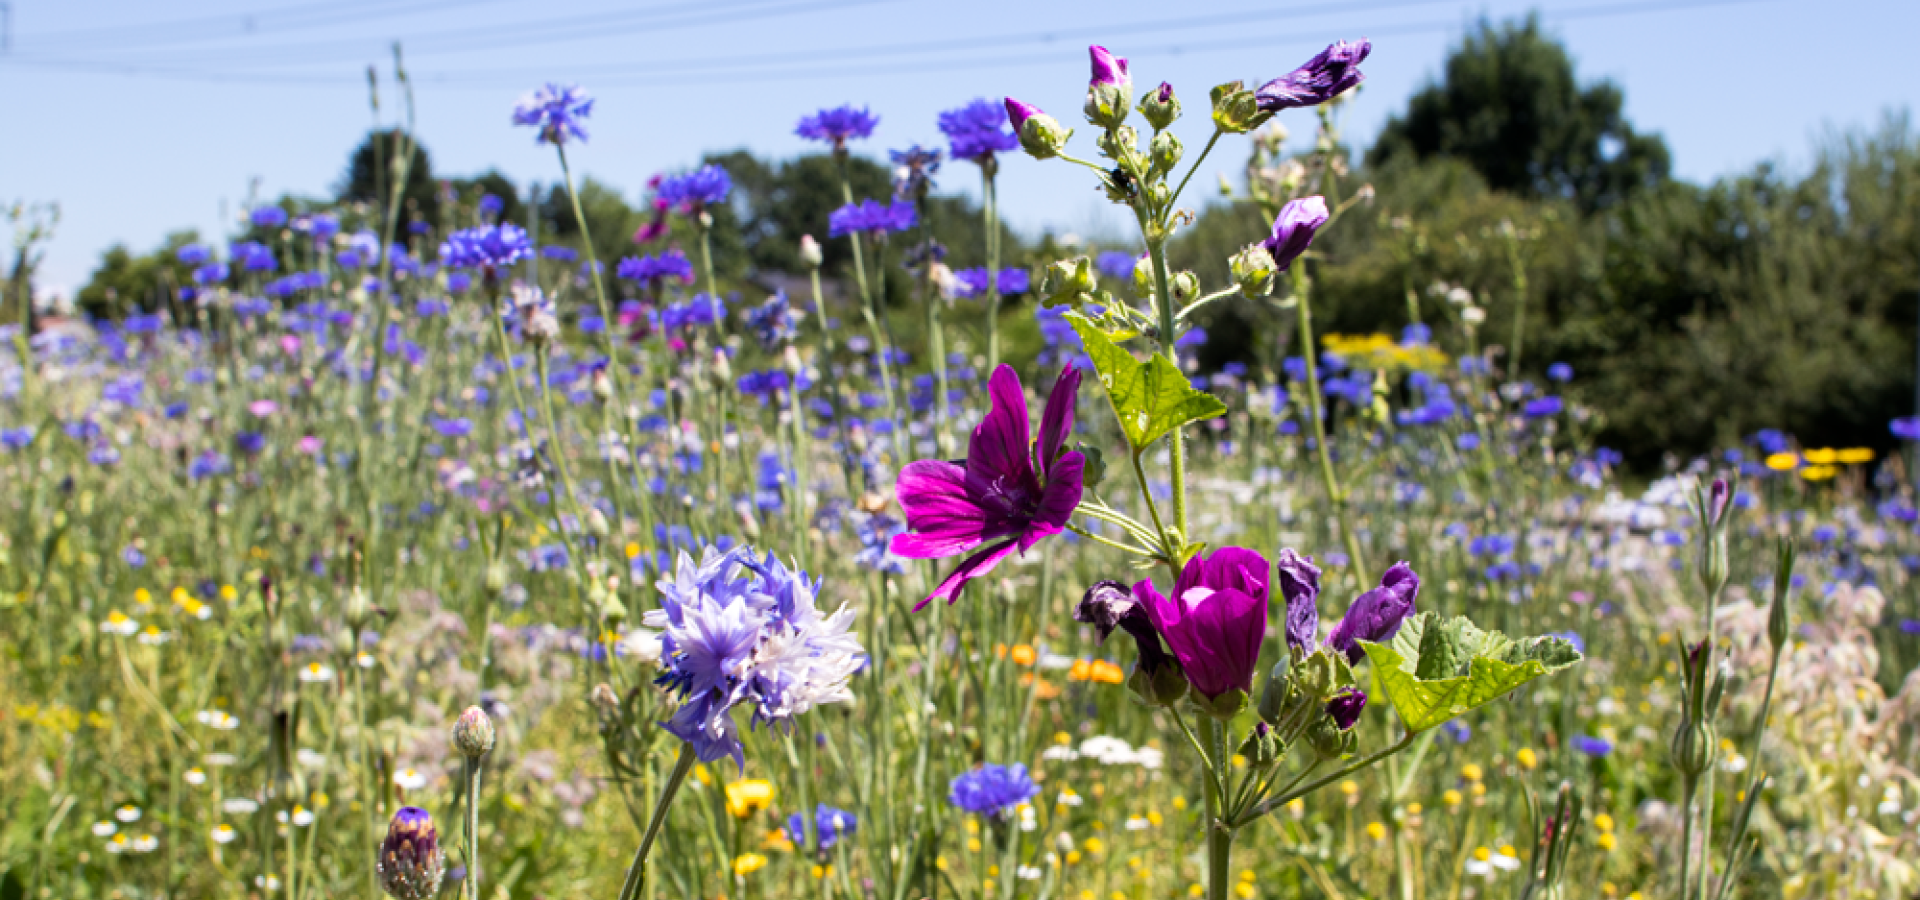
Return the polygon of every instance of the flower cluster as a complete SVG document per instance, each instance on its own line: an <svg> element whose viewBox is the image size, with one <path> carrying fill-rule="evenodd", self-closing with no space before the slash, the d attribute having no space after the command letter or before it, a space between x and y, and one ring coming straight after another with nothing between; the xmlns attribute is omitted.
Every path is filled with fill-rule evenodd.
<svg viewBox="0 0 1920 900"><path fill-rule="evenodd" d="M644 625L661 630L665 672L658 681L679 695L681 706L663 728L691 744L704 763L731 756L743 768L744 754L732 713L735 706L753 709L752 721L783 728L814 706L851 700L848 680L866 664L866 656L851 628L856 614L846 606L825 615L816 606L820 582L786 566L770 553L756 561L747 546L722 552L708 545L698 563L682 550L673 573L657 582L663 606L646 614Z"/></svg>

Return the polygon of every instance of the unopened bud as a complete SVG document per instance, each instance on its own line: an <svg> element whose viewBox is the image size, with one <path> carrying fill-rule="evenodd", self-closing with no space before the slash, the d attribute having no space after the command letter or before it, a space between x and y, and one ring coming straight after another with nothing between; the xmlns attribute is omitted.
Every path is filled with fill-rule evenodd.
<svg viewBox="0 0 1920 900"><path fill-rule="evenodd" d="M1267 722L1259 723L1250 731L1238 750L1239 754L1247 758L1250 765L1256 768L1263 768L1270 765L1279 759L1283 749L1279 740Z"/></svg>
<svg viewBox="0 0 1920 900"><path fill-rule="evenodd" d="M493 750L496 739L495 728L487 714L478 706L469 706L456 721L452 731L452 739L455 749L470 759L478 759Z"/></svg>
<svg viewBox="0 0 1920 900"><path fill-rule="evenodd" d="M1249 299L1255 299L1266 296L1272 291L1276 267L1272 256L1262 244L1250 244L1230 259L1230 270L1243 296Z"/></svg>
<svg viewBox="0 0 1920 900"><path fill-rule="evenodd" d="M1690 777L1696 777L1705 772L1711 762L1715 740L1714 728L1709 724L1683 719L1676 731L1670 749L1672 763L1677 770Z"/></svg>
<svg viewBox="0 0 1920 900"><path fill-rule="evenodd" d="M376 870L381 887L395 900L429 900L437 895L445 872L444 856L437 843L437 833L430 814L423 809L408 806L397 811L391 821L389 829L378 850Z"/></svg>
<svg viewBox="0 0 1920 900"><path fill-rule="evenodd" d="M799 258L804 265L813 268L817 268L822 265L824 258L822 247L811 234L801 236L799 243Z"/></svg>
<svg viewBox="0 0 1920 900"><path fill-rule="evenodd" d="M1164 130L1180 117L1181 107L1170 83L1162 82L1158 87L1147 92L1140 99L1138 107L1141 114L1155 130Z"/></svg>
<svg viewBox="0 0 1920 900"><path fill-rule="evenodd" d="M1163 175L1172 171L1183 156L1183 145L1173 133L1162 131L1154 137L1150 145L1150 158L1151 174Z"/></svg>
<svg viewBox="0 0 1920 900"><path fill-rule="evenodd" d="M343 617L347 624L356 630L367 622L371 615L372 609L369 597L364 588L359 585L355 585L348 590L343 606Z"/></svg>
<svg viewBox="0 0 1920 900"><path fill-rule="evenodd" d="M724 386L730 386L733 379L730 362L727 352L723 349L715 349L714 353L713 372L714 377Z"/></svg>
<svg viewBox="0 0 1920 900"><path fill-rule="evenodd" d="M1259 717L1268 724L1274 724L1278 722L1282 714L1290 688L1289 674L1291 663L1289 659L1282 658L1271 670L1262 689L1257 709Z"/></svg>
<svg viewBox="0 0 1920 900"><path fill-rule="evenodd" d="M483 583L489 594L497 595L503 593L509 585L509 575L507 566L503 562L496 561L488 564L484 572Z"/></svg>
<svg viewBox="0 0 1920 900"><path fill-rule="evenodd" d="M1789 641L1792 614L1790 589L1795 559L1795 548L1790 540L1782 540L1778 549L1773 584L1773 597L1769 610L1768 637L1771 646L1776 656Z"/></svg>
<svg viewBox="0 0 1920 900"><path fill-rule="evenodd" d="M1041 290L1048 297L1047 305L1075 304L1081 297L1093 293L1097 288L1097 277L1092 260L1083 256L1051 263L1043 272Z"/></svg>
<svg viewBox="0 0 1920 900"><path fill-rule="evenodd" d="M1259 109L1255 92L1244 89L1243 82L1235 81L1217 86L1211 90L1212 118L1217 128L1226 133L1239 134L1253 130L1272 118L1272 113Z"/></svg>
<svg viewBox="0 0 1920 900"><path fill-rule="evenodd" d="M1182 305L1192 300L1199 293L1199 280L1195 273L1184 270L1175 274L1171 280L1171 290L1176 303Z"/></svg>
<svg viewBox="0 0 1920 900"><path fill-rule="evenodd" d="M1128 680L1128 688L1145 703L1156 706L1170 706L1186 696L1189 690L1189 684L1184 673L1178 665L1165 665L1149 669L1136 664Z"/></svg>

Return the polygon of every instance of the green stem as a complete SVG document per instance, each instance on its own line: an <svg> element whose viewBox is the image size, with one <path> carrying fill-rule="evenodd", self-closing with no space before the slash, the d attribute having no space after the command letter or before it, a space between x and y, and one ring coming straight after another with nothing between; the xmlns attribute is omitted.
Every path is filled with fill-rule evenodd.
<svg viewBox="0 0 1920 900"><path fill-rule="evenodd" d="M466 761L466 825L465 829L466 855L466 897L472 900L479 897L479 843L478 836L479 820L478 805L481 779L482 759L469 756Z"/></svg>
<svg viewBox="0 0 1920 900"><path fill-rule="evenodd" d="M1339 482L1333 463L1325 429L1327 406L1322 395L1317 370L1313 337L1309 284L1303 262L1297 261L1291 271L1297 311L1297 327L1306 375L1308 395L1306 412L1311 421L1323 483L1349 556L1349 567L1357 582L1362 579L1363 558L1356 533L1347 520L1347 497Z"/></svg>
<svg viewBox="0 0 1920 900"><path fill-rule="evenodd" d="M675 766L662 790L647 829L637 850L620 895L620 900L633 900L638 897L645 880L645 872L648 855L664 824L667 812L675 796L693 767L697 758L691 743L682 743Z"/></svg>
<svg viewBox="0 0 1920 900"><path fill-rule="evenodd" d="M1176 343L1176 313L1170 287L1170 276L1166 259L1164 238L1155 236L1156 227L1150 221L1143 201L1135 206L1143 232L1146 237L1156 286L1160 331L1158 338L1162 353L1179 370L1179 361ZM1183 556L1188 532L1188 521L1186 491L1186 456L1183 430L1175 428L1169 434L1174 527L1183 546L1174 548L1173 556Z"/></svg>
<svg viewBox="0 0 1920 900"><path fill-rule="evenodd" d="M1411 732L1393 745L1350 764L1333 773L1315 780L1303 786L1290 789L1253 807L1249 814L1243 818L1240 824L1266 814L1292 800L1318 790L1327 785L1407 749L1419 736L1419 732Z"/></svg>
<svg viewBox="0 0 1920 900"><path fill-rule="evenodd" d="M1225 132L1217 126L1199 156L1195 160L1171 196L1168 202L1168 207L1172 208L1183 192L1188 183L1212 150L1220 138Z"/></svg>
<svg viewBox="0 0 1920 900"><path fill-rule="evenodd" d="M987 372L991 372L998 368L1000 355L998 321L1001 298L997 280L1000 262L1000 239L997 209L996 187L993 157L987 156L982 161L983 195L983 214L986 232L986 262L988 286L987 306L988 352Z"/></svg>

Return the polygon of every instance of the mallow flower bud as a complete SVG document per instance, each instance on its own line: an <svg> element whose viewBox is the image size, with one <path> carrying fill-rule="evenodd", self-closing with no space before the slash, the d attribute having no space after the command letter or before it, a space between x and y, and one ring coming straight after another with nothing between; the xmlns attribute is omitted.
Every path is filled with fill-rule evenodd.
<svg viewBox="0 0 1920 900"><path fill-rule="evenodd" d="M1083 256L1068 260L1057 261L1047 266L1042 275L1041 292L1049 298L1048 305L1058 305L1062 303L1072 303L1080 296L1093 293L1097 288L1097 277L1092 259Z"/></svg>
<svg viewBox="0 0 1920 900"><path fill-rule="evenodd" d="M1261 693L1257 709L1259 717L1265 722L1271 724L1277 723L1283 713L1290 687L1289 675L1291 664L1290 659L1284 658L1285 651L1283 649L1283 657L1270 671Z"/></svg>
<svg viewBox="0 0 1920 900"><path fill-rule="evenodd" d="M1176 302L1183 305L1196 297L1199 292L1199 281L1197 275L1191 271L1184 270L1174 274L1171 280L1170 288Z"/></svg>
<svg viewBox="0 0 1920 900"><path fill-rule="evenodd" d="M1136 260L1133 271L1133 285L1136 294L1141 297L1145 297L1155 294L1156 286L1151 256L1142 256Z"/></svg>
<svg viewBox="0 0 1920 900"><path fill-rule="evenodd" d="M1183 145L1173 133L1164 131L1155 135L1150 144L1150 164L1152 173L1163 175L1172 171L1178 165L1183 153Z"/></svg>
<svg viewBox="0 0 1920 900"><path fill-rule="evenodd" d="M478 759L491 751L495 745L496 735L494 726L487 714L478 706L469 706L457 720L452 730L452 741L455 748L463 755L470 759Z"/></svg>
<svg viewBox="0 0 1920 900"><path fill-rule="evenodd" d="M1163 81L1158 87L1145 93L1139 101L1138 109L1143 116L1156 131L1164 130L1181 115L1181 106L1170 84Z"/></svg>
<svg viewBox="0 0 1920 900"><path fill-rule="evenodd" d="M1084 111L1090 122L1103 128L1112 129L1120 126L1128 116L1131 94L1131 82L1126 60L1115 56L1103 46L1091 46L1090 51L1092 72Z"/></svg>
<svg viewBox="0 0 1920 900"><path fill-rule="evenodd" d="M1336 759L1351 752L1356 744L1356 739L1352 732L1341 730L1331 717L1323 717L1308 728L1305 735L1308 744L1323 761Z"/></svg>
<svg viewBox="0 0 1920 900"><path fill-rule="evenodd" d="M1031 156L1037 159L1047 159L1058 155L1065 147L1072 134L1072 130L1064 128L1059 122L1036 107L1008 97L1004 102L1010 123L1023 149Z"/></svg>
<svg viewBox="0 0 1920 900"><path fill-rule="evenodd" d="M1238 753L1247 759L1250 765L1257 770L1272 764L1280 758L1283 748L1277 736L1267 722L1259 722L1247 735L1238 749Z"/></svg>
<svg viewBox="0 0 1920 900"><path fill-rule="evenodd" d="M1243 296L1249 299L1257 299L1271 294L1276 270L1272 255L1261 245L1256 243L1246 247L1229 260L1230 270Z"/></svg>
<svg viewBox="0 0 1920 900"><path fill-rule="evenodd" d="M1254 92L1245 89L1241 81L1233 81L1214 87L1211 92L1212 110L1211 116L1217 129L1227 134L1242 134L1257 128L1272 117L1272 113L1261 110Z"/></svg>
<svg viewBox="0 0 1920 900"><path fill-rule="evenodd" d="M429 900L437 895L445 870L444 858L437 842L437 834L431 815L422 808L407 806L397 811L390 823L389 829L378 851L376 870L381 887L395 900Z"/></svg>

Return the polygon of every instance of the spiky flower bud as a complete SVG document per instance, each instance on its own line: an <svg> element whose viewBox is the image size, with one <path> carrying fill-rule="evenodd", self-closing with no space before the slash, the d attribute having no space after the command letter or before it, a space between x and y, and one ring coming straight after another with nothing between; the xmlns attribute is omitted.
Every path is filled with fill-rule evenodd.
<svg viewBox="0 0 1920 900"><path fill-rule="evenodd" d="M376 871L382 888L397 900L429 900L437 895L445 870L444 858L437 842L437 833L430 814L422 808L407 806L397 811L391 821L388 833L381 844L376 861Z"/></svg>
<svg viewBox="0 0 1920 900"><path fill-rule="evenodd" d="M1139 102L1138 108L1142 115L1156 131L1164 130L1181 115L1181 106L1170 84L1163 82L1158 87L1145 93Z"/></svg>
<svg viewBox="0 0 1920 900"><path fill-rule="evenodd" d="M494 726L487 714L478 706L469 706L457 720L452 730L452 741L455 748L466 757L476 760L490 752L495 745L496 737Z"/></svg>
<svg viewBox="0 0 1920 900"><path fill-rule="evenodd" d="M1254 299L1267 296L1272 290L1276 267L1271 254L1259 243L1249 245L1230 259L1230 269L1243 297Z"/></svg>

